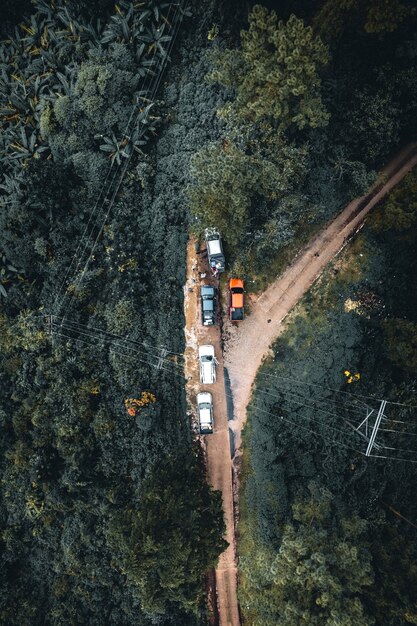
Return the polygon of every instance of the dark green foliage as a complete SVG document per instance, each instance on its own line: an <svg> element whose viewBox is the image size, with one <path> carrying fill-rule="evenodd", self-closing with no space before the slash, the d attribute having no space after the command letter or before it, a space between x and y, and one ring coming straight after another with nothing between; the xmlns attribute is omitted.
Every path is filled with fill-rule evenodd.
<svg viewBox="0 0 417 626"><path fill-rule="evenodd" d="M194 184L189 188L188 201L199 228L215 224L222 230L224 239L236 250L252 250L253 243L257 242L257 250L252 252L264 261L268 259L267 246L271 255L292 237L295 225L302 219L307 222L316 211L303 195L293 191L304 179L308 147L289 140L283 131L293 124L299 128L322 125L309 118L310 114L326 117L324 111L313 113L307 102L320 83L313 59L311 67L301 67L297 75L300 84L291 84L294 68L287 67L282 48L291 47L297 37L302 40L317 63L325 61L325 49L319 41L311 41L311 32L293 17L285 24L277 21L277 17L258 6L250 13L250 29L241 33L242 47L236 50L217 48L210 57L214 68L207 78L234 89L235 96L229 104L220 111L220 117L227 119L227 137L222 141L200 150L193 159ZM294 56L294 63L306 64L307 55ZM277 89L282 99L281 104L277 104L275 93ZM288 80L287 91L280 84ZM275 83L272 87L267 81L276 79Z"/></svg>
<svg viewBox="0 0 417 626"><path fill-rule="evenodd" d="M400 143L414 138L417 131L417 83L415 69L415 28L417 15L409 3L389 3L355 2L344 5L324 3L321 11L318 3L298 3L300 13L309 18L316 12L318 24L324 11L346 23L346 32L333 42L329 54L327 48L308 26L290 14L293 8L283 1L279 16L257 5L249 13L249 26L241 31L240 44L236 45L224 24L214 39L209 78L227 87L229 102L217 112L226 122L223 140L214 145L207 145L194 157L194 182L189 194L190 211L197 217L197 230L214 223L220 227L239 268L244 268L250 279L251 273L261 285L274 274L275 267L281 269L312 231L352 199L363 194L375 179L375 171L389 159ZM381 32L379 36L364 34L359 23L344 14L344 10L365 16L367 32ZM268 148L271 132L276 140L275 151ZM276 195L269 193L274 186Z"/></svg>
<svg viewBox="0 0 417 626"><path fill-rule="evenodd" d="M313 22L315 29L327 40L340 37L352 23L359 23L364 31L368 33L385 33L395 31L404 20L411 15L415 14L415 9L412 2L402 2L398 0L386 0L382 3L378 0L352 0L348 2L341 0L325 0L316 15Z"/></svg>
<svg viewBox="0 0 417 626"><path fill-rule="evenodd" d="M242 593L247 615L254 626L298 626L302 624L321 626L337 623L344 626L369 626L375 622L366 612L361 600L361 594L374 583L369 549L363 538L366 528L366 522L357 516L340 518L329 491L320 488L314 483L309 483L309 497L298 496L292 507L292 520L283 530L280 546L276 553L267 546L241 558L240 563L244 577Z"/></svg>
<svg viewBox="0 0 417 626"><path fill-rule="evenodd" d="M328 120L328 115L321 102L318 70L328 62L328 50L319 38L315 38L310 27L305 27L304 22L292 14L286 23L279 21L275 11L270 12L264 7L256 4L248 15L249 29L241 32L241 50L217 50L212 56L214 68L210 75L210 79L232 88L236 91L236 98L232 106L225 110L228 116L232 110L237 116L249 121L267 120L284 130L294 124L299 129L325 126Z"/></svg>
<svg viewBox="0 0 417 626"><path fill-rule="evenodd" d="M246 437L250 462L243 492L245 514L241 529L242 601L253 624L327 624L335 614L341 624L374 624L393 626L415 622L417 544L415 538L415 448L410 433L417 433L417 410L394 404L388 405L382 429L376 440L380 447L372 452L390 459L365 458L366 441L353 430L366 417L366 407L379 408L377 397L414 406L416 382L416 263L415 248L417 232L411 220L407 227L366 229L305 299L274 346L274 358L259 371ZM395 206L403 207L413 202L414 175L407 176L372 218L373 224L383 225ZM313 480L319 492L332 505L319 525L320 516L306 504L306 486ZM326 582L325 603L321 602L320 582L325 575L331 576ZM345 371L360 373L360 380L349 384ZM313 570L318 562L324 569Z"/></svg>
<svg viewBox="0 0 417 626"><path fill-rule="evenodd" d="M202 599L201 574L208 564L215 565L218 553L225 548L225 543L220 537L218 531L223 525L220 493L216 500L211 497L208 486L201 484L199 466L189 456L188 451L182 455L178 452L176 458L162 457L160 465L144 481L138 494L137 508L111 520L109 528L109 539L120 567L137 590L141 605L145 611L156 614L169 614L176 606L197 613ZM184 490L184 470L188 477L188 487Z"/></svg>
<svg viewBox="0 0 417 626"><path fill-rule="evenodd" d="M385 332L385 338L388 354L390 359L404 370L417 374L417 323L405 320L396 319L386 320L383 327Z"/></svg>
<svg viewBox="0 0 417 626"><path fill-rule="evenodd" d="M18 68L27 86L26 99L16 101L16 119L3 119L2 142L9 155L3 162L0 250L4 250L7 295L0 316L0 386L5 390L0 403L0 469L1 477L0 538L0 623L9 625L108 624L145 626L149 624L196 626L208 622L201 594L204 574L223 548L220 501L206 486L200 460L192 446L179 359L167 360L162 371L154 368L162 343L180 355L183 351L183 287L185 276L186 216L182 191L189 180L189 158L206 138L218 138L214 112L222 97L202 81L207 68L203 61L190 65L197 55L191 41L185 39L161 90L157 113L143 106L132 160L82 281L73 287L81 268L71 267L69 291L75 295L67 312L69 319L120 334L140 343L137 351L90 341L88 335L48 338L43 329L42 316L51 311L56 295L59 307L67 284L58 291L91 214L111 162L124 162L130 148L119 144L155 47L161 60L165 43L162 28L154 38L152 26L163 20L164 3L148 3L146 11L122 0L110 22L90 24L59 3L56 9L40 1L25 45L17 34L7 50L10 73ZM148 545L134 543L134 569L130 542L139 528L164 544L157 557L166 557L165 570L147 578ZM129 416L123 401L146 391L153 393L157 401ZM3 106L22 89L3 76ZM28 147L23 150L11 146L24 128ZM116 546L110 529L122 525L124 541ZM49 45L36 53L45 25L49 34ZM176 589L167 581L168 565L175 573ZM32 157L38 138L47 149ZM40 91L33 111L35 83ZM51 71L42 79L44 62ZM153 116L162 118L157 130ZM162 500L151 500L157 491ZM13 150L21 155L10 160Z"/></svg>
<svg viewBox="0 0 417 626"><path fill-rule="evenodd" d="M377 232L389 231L390 230L407 232L416 224L417 218L417 174L414 169L404 179L401 185L394 189L392 191L384 204L384 210L375 212L372 216L371 221L371 228Z"/></svg>

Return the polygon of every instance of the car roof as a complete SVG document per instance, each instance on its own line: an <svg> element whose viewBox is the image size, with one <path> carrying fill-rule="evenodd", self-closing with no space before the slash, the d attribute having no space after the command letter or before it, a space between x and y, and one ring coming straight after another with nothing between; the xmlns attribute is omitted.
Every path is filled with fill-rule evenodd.
<svg viewBox="0 0 417 626"><path fill-rule="evenodd" d="M209 409L202 409L200 412L199 419L200 417L200 424L211 424L212 422L212 418L211 413Z"/></svg>
<svg viewBox="0 0 417 626"><path fill-rule="evenodd" d="M238 287L243 289L244 288L244 284L242 280L237 278L231 278L229 282L229 287L230 289Z"/></svg>
<svg viewBox="0 0 417 626"><path fill-rule="evenodd" d="M211 345L206 344L208 345L203 345L199 346L199 356L214 356L215 352L214 347L215 346Z"/></svg>
<svg viewBox="0 0 417 626"><path fill-rule="evenodd" d="M222 254L221 244L219 239L212 239L214 240L209 240L207 241L207 245L209 249L209 254L214 255L218 254Z"/></svg>

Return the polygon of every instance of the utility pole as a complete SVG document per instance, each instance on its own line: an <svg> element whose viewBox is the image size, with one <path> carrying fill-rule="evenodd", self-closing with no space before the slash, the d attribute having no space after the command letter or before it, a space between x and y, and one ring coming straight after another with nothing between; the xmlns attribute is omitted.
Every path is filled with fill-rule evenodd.
<svg viewBox="0 0 417 626"><path fill-rule="evenodd" d="M382 400L380 405L376 419L373 428L365 455L370 456L375 440L381 421L383 417L385 408L388 401Z"/></svg>
<svg viewBox="0 0 417 626"><path fill-rule="evenodd" d="M44 318L44 320L45 328L48 335L52 336L52 324L53 316L51 315L49 315Z"/></svg>
<svg viewBox="0 0 417 626"><path fill-rule="evenodd" d="M166 356L168 354L168 350L164 347L163 348L162 346L161 351L158 361L157 366L156 366L158 370L161 370Z"/></svg>

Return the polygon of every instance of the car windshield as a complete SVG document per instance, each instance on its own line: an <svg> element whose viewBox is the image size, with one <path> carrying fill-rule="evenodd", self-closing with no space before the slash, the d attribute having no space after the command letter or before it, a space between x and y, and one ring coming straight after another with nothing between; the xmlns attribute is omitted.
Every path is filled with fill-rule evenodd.
<svg viewBox="0 0 417 626"><path fill-rule="evenodd" d="M213 357L210 355L205 355L201 357L201 361L204 362L211 362Z"/></svg>
<svg viewBox="0 0 417 626"><path fill-rule="evenodd" d="M240 287L235 287L231 289L234 294L240 294L244 293L244 289Z"/></svg>
<svg viewBox="0 0 417 626"><path fill-rule="evenodd" d="M243 309L239 308L238 309L234 309L232 312L232 320L235 321L242 321L243 319Z"/></svg>
<svg viewBox="0 0 417 626"><path fill-rule="evenodd" d="M199 409L202 411L205 410L209 410L210 408L210 404L208 403L202 403L199 405Z"/></svg>

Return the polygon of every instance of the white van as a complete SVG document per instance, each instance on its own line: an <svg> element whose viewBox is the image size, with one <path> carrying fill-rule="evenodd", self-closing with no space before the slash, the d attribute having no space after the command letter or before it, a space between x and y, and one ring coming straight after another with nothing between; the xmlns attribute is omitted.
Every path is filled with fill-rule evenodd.
<svg viewBox="0 0 417 626"><path fill-rule="evenodd" d="M214 346L210 345L203 345L199 347L200 378L201 384L212 384L216 382L216 367L217 361L215 355Z"/></svg>
<svg viewBox="0 0 417 626"><path fill-rule="evenodd" d="M214 425L213 420L213 411L212 396L209 392L205 392L197 394L197 400L200 434L209 434L213 433L213 429Z"/></svg>

